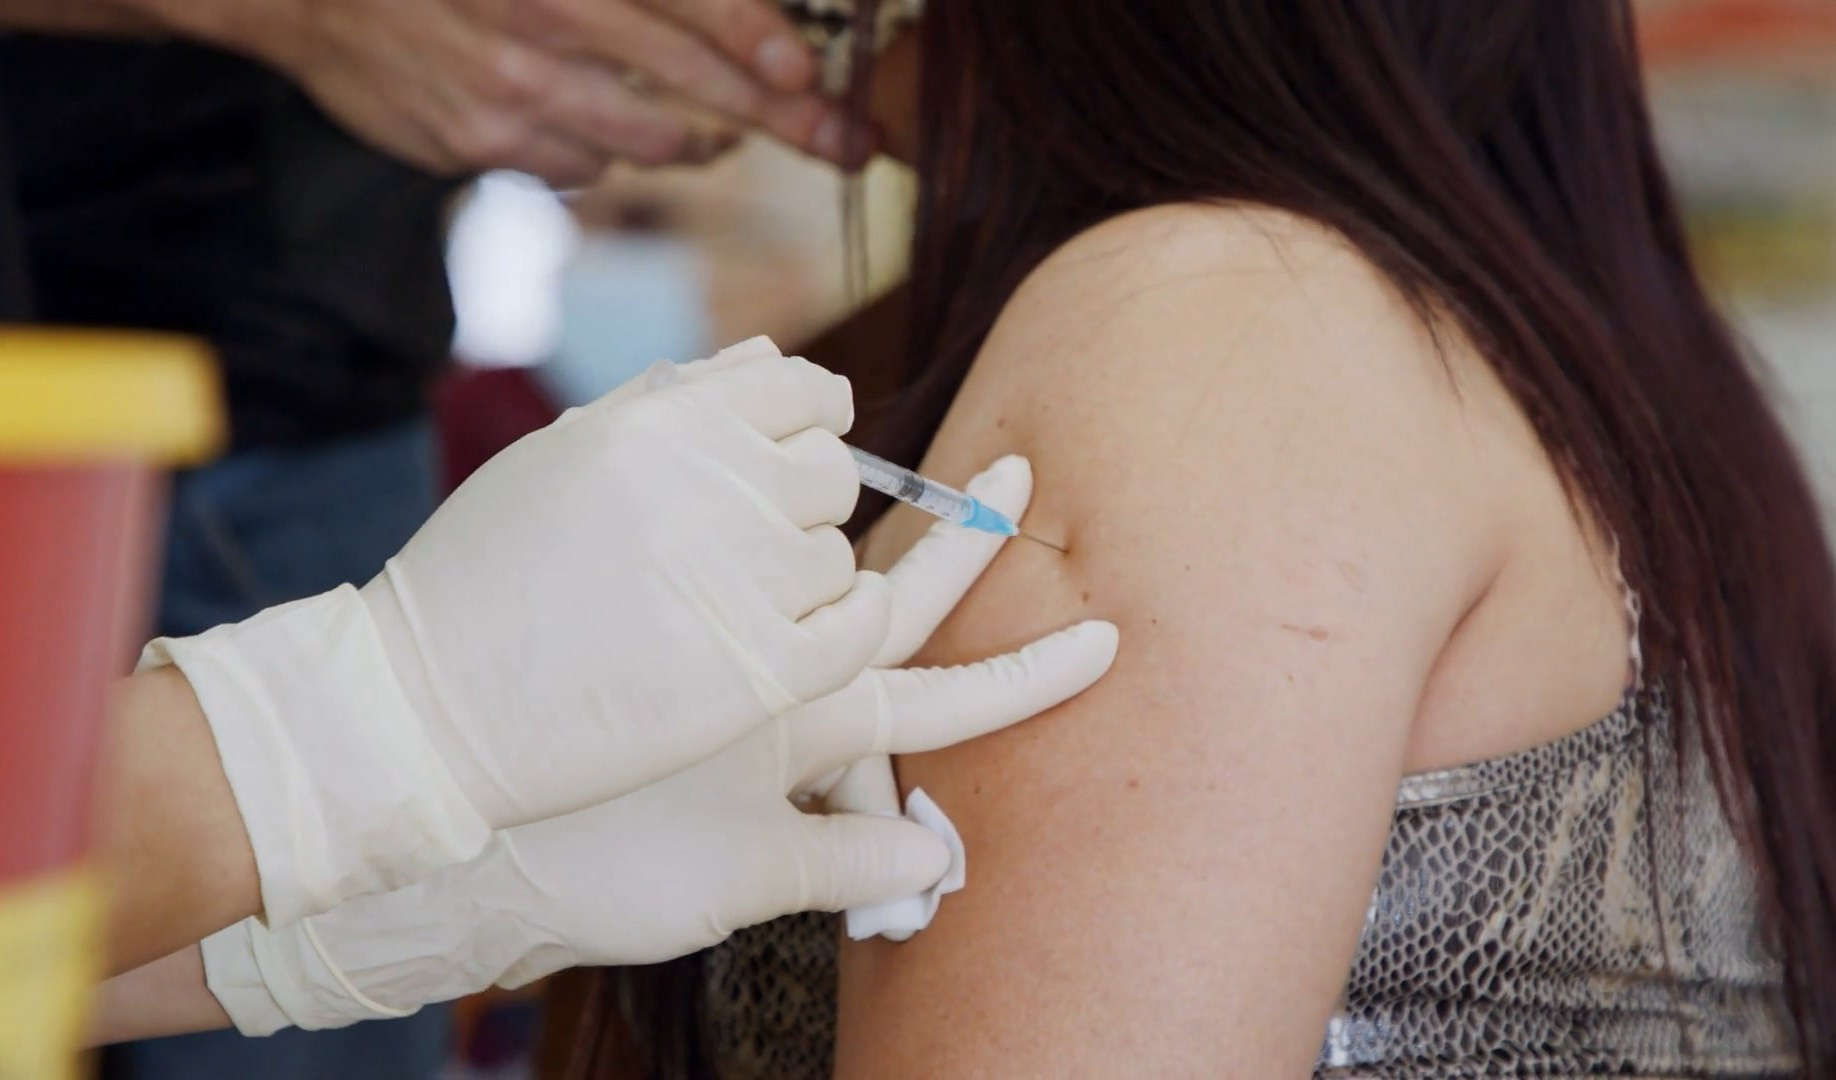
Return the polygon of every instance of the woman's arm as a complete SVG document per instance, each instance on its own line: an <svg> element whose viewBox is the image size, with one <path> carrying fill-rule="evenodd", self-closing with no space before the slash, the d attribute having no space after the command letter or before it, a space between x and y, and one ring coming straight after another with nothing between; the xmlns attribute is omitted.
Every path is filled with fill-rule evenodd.
<svg viewBox="0 0 1836 1080"><path fill-rule="evenodd" d="M96 992L89 1042L92 1046L229 1027L230 1020L207 987L200 948L195 945L106 980Z"/></svg>
<svg viewBox="0 0 1836 1080"><path fill-rule="evenodd" d="M969 884L911 944L850 946L844 964L839 1075L1183 1075L1302 1076L1310 1066L1346 973L1373 884L1418 700L1450 634L1495 575L1504 543L1480 508L1484 483L1452 378L1410 310L1333 236L1274 213L1163 207L1109 223L1060 250L1010 303L938 439L926 471L957 482L993 452L1030 454L1038 477L1028 530L1069 545L1068 557L1022 541L1009 548L928 649L927 664L1008 647L1043 628L1086 614L1119 622L1124 646L1110 677L1054 715L962 748L900 762L903 784L924 786L960 826L969 850ZM869 550L872 563L900 544L891 522Z"/></svg>
<svg viewBox="0 0 1836 1080"><path fill-rule="evenodd" d="M118 684L110 710L108 748L100 781L103 861L110 882L109 973L130 970L181 948L260 910L260 885L247 831L220 761L211 729L185 677L176 668L160 668L131 676Z"/></svg>

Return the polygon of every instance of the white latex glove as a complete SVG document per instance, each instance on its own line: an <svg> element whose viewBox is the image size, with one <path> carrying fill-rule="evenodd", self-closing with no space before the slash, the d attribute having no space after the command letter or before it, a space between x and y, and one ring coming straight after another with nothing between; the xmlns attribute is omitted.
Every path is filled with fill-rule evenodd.
<svg viewBox="0 0 1836 1080"><path fill-rule="evenodd" d="M464 483L362 592L347 586L193 638L155 641L146 657L182 667L205 710L255 851L267 920L276 926L358 895L397 887L479 854L494 829L554 816L630 792L721 750L783 712L842 688L869 664L887 635L890 595L881 577L856 573L852 552L838 528L858 498L858 473L839 436L853 418L847 381L758 340L609 396L512 445Z"/></svg>
<svg viewBox="0 0 1836 1080"><path fill-rule="evenodd" d="M210 988L242 1032L261 1035L288 1025L319 1029L411 1012L422 1004L462 996L494 984L514 988L571 965L651 963L713 945L735 929L799 910L834 910L913 895L939 880L949 855L935 833L895 817L802 814L792 802L818 793L815 780L871 753L930 751L1019 721L1077 694L1106 671L1116 652L1116 630L1110 623L1089 622L1044 639L1015 654L952 670L870 670L840 693L791 712L717 757L613 803L499 834L481 858L398 892L364 898L275 933L251 919L205 940L203 951ZM894 592L894 630L880 659L887 664L915 652L993 557L983 535L940 525L887 575ZM1009 457L970 487L984 499L989 486L1031 485L1025 461Z"/></svg>

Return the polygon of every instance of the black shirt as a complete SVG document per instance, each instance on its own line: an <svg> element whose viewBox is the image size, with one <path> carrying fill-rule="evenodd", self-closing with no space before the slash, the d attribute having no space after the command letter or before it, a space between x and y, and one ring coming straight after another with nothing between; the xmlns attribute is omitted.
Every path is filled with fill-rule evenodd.
<svg viewBox="0 0 1836 1080"><path fill-rule="evenodd" d="M424 410L428 383L447 358L453 319L443 264L444 215L456 182L428 176L371 150L335 126L283 78L245 59L187 43L16 36L0 38L0 165L11 164L15 220L9 222L4 177L0 186L0 317L67 324L170 329L208 337L222 358L235 447L297 442L380 426ZM24 280L9 280L5 238L15 243Z"/></svg>

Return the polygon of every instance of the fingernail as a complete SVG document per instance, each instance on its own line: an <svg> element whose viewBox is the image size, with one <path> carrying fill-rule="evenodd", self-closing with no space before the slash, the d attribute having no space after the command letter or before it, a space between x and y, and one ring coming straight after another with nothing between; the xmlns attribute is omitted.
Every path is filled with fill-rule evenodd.
<svg viewBox="0 0 1836 1080"><path fill-rule="evenodd" d="M785 36L774 36L764 41L758 48L755 55L755 66L768 82L783 90L799 90L814 75L814 63L807 48L796 38Z"/></svg>

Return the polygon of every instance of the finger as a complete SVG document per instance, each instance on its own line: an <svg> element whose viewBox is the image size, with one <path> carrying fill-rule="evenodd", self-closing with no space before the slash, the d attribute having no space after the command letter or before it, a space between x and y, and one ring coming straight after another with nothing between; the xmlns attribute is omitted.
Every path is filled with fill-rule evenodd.
<svg viewBox="0 0 1836 1080"><path fill-rule="evenodd" d="M875 139L871 124L851 123L844 112L815 93L786 93L767 90L694 39L680 35L659 21L633 22L630 9L603 6L595 15L593 28L581 30L582 40L599 44L590 51L602 62L642 75L650 94L748 128L755 128L796 147L841 164L853 150L863 162ZM686 142L670 160L685 159L696 146ZM619 33L614 24L632 27L629 32ZM668 162L642 159L641 164L659 164Z"/></svg>
<svg viewBox="0 0 1836 1080"><path fill-rule="evenodd" d="M593 402L567 410L558 423L589 411L601 411L664 387L695 381L728 369L751 359L781 357L779 350L767 335L758 335L722 349L711 357L680 363L659 360L643 373L626 381Z"/></svg>
<svg viewBox="0 0 1836 1080"><path fill-rule="evenodd" d="M900 797L890 758L885 755L875 755L861 760L845 769L838 780L824 793L828 809L837 812L868 813L882 815L897 815L900 811Z"/></svg>
<svg viewBox="0 0 1836 1080"><path fill-rule="evenodd" d="M473 169L506 168L532 173L559 187L576 186L597 179L607 159L588 144L577 144L566 130L549 131L539 119L570 76L570 66L547 51L494 30L488 22L473 17L441 22L437 35L447 51L442 58L448 78L431 81L440 90L446 121L439 132L450 153Z"/></svg>
<svg viewBox="0 0 1836 1080"><path fill-rule="evenodd" d="M885 575L893 593L893 625L881 654L875 658L875 667L894 667L906 662L927 642L1000 551L1006 538L938 521ZM1032 472L1026 458L1012 455L1002 458L971 480L965 490L990 507L1017 521L1022 518L1032 490Z"/></svg>
<svg viewBox="0 0 1836 1080"><path fill-rule="evenodd" d="M857 583L857 571L852 547L841 531L831 525L799 534L787 544L764 542L749 567L779 613L792 621L799 621L843 599Z"/></svg>
<svg viewBox="0 0 1836 1080"><path fill-rule="evenodd" d="M768 336L758 335L722 349L711 357L679 363L661 360L654 363L640 375L627 380L618 387L585 406L578 406L567 411L562 418L588 411L599 411L668 386L691 382L728 369L750 359L782 357L780 351Z"/></svg>
<svg viewBox="0 0 1836 1080"><path fill-rule="evenodd" d="M565 26L565 47L593 61L638 72L653 87L730 116L749 120L755 115L768 94L763 84L680 21L686 13L679 1L665 12L627 3L611 3L600 0L568 0L557 22Z"/></svg>
<svg viewBox="0 0 1836 1080"><path fill-rule="evenodd" d="M872 673L882 680L892 718L883 752L899 754L930 752L1019 723L1073 698L1106 674L1115 659L1120 635L1113 623L1092 619L1037 641L1016 652L970 665L944 669L896 669Z"/></svg>
<svg viewBox="0 0 1836 1080"><path fill-rule="evenodd" d="M438 133L446 155L471 170L510 169L536 176L557 188L580 187L595 182L603 172L607 161L603 153L572 138L567 132L549 129L535 122L526 112L480 104Z"/></svg>
<svg viewBox="0 0 1836 1080"><path fill-rule="evenodd" d="M809 428L819 428L840 436L852 426L854 411L852 388L847 380L801 358L760 356L747 359L697 379L691 385L696 396L722 405L769 439L779 440Z"/></svg>
<svg viewBox="0 0 1836 1080"><path fill-rule="evenodd" d="M946 842L926 827L900 818L861 814L806 815L796 835L796 854L804 874L804 909L833 912L917 895L937 884L951 868L951 852Z"/></svg>
<svg viewBox="0 0 1836 1080"><path fill-rule="evenodd" d="M543 37L600 61L641 73L659 94L670 95L764 131L794 146L839 161L851 143L865 147L871 140L866 129L850 132L844 116L817 94L808 91L818 70L814 52L771 4L753 0L673 0L669 8L651 2L649 12L626 5L601 3L577 4L552 21L558 24Z"/></svg>
<svg viewBox="0 0 1836 1080"><path fill-rule="evenodd" d="M879 150L882 137L871 120L851 118L845 106L813 95L778 95L767 99L746 122L786 144L850 170L862 168Z"/></svg>
<svg viewBox="0 0 1836 1080"><path fill-rule="evenodd" d="M757 335L725 347L710 357L678 365L677 369L680 381L691 382L710 374L730 368L748 359L757 357L778 358L783 354L768 335Z"/></svg>
<svg viewBox="0 0 1836 1080"><path fill-rule="evenodd" d="M808 428L776 443L742 427L732 428L730 450L723 459L723 467L736 494L754 501L800 531L811 532L846 522L859 498L860 476L852 454L837 436L819 428ZM810 609L805 608L794 613L799 617Z"/></svg>
<svg viewBox="0 0 1836 1080"><path fill-rule="evenodd" d="M819 428L810 428L782 440L777 444L783 453L774 457L770 466L775 476L758 478L766 487L766 493L791 522L804 529L845 523L853 513L860 491L860 475L854 459L847 447L838 437Z"/></svg>
<svg viewBox="0 0 1836 1080"><path fill-rule="evenodd" d="M1076 696L1106 674L1115 656L1119 636L1113 623L1088 621L1041 639L1016 652L962 667L925 669L870 669L834 697L809 704L788 719L792 775L808 779L874 755L923 753L960 743L1024 721Z"/></svg>
<svg viewBox="0 0 1836 1080"><path fill-rule="evenodd" d="M557 189L588 187L597 182L609 164L607 157L596 149L559 132L539 130L529 135L516 151L501 161L501 167L535 175Z"/></svg>
<svg viewBox="0 0 1836 1080"><path fill-rule="evenodd" d="M620 157L646 166L675 162L690 148L690 124L685 116L640 94L609 69L593 64L576 63L565 65L556 78L552 92L534 104L542 123L601 153L603 162Z"/></svg>
<svg viewBox="0 0 1836 1080"><path fill-rule="evenodd" d="M666 7L657 0L643 0L645 6L664 12L776 90L790 92L808 89L818 72L813 50L807 45L777 5L766 0L673 0Z"/></svg>
<svg viewBox="0 0 1836 1080"><path fill-rule="evenodd" d="M835 813L864 813L882 817L899 817L901 813L899 792L889 756L881 755L861 760L846 770L827 796L828 809ZM870 935L865 931L874 930L889 940L902 942L912 937L915 931L901 926L889 925L887 920L875 919L874 909L853 905L848 918L848 931L851 938L858 940ZM908 894L894 900L922 904L921 898ZM859 925L865 919L870 925Z"/></svg>
<svg viewBox="0 0 1836 1080"><path fill-rule="evenodd" d="M795 639L798 656L788 658L777 670L787 671L786 686L800 701L811 702L840 690L863 672L885 638L890 617L890 593L881 574L857 572L853 586L841 600L816 610L799 621L800 633Z"/></svg>

